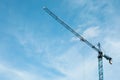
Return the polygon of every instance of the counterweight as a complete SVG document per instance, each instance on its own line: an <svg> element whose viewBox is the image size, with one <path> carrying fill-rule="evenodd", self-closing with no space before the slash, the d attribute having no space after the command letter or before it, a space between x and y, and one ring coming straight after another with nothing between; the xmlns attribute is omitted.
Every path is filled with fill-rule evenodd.
<svg viewBox="0 0 120 80"><path fill-rule="evenodd" d="M112 63L112 58L104 54L103 53L100 48L100 44L98 44L98 48L96 47L92 44L79 34L75 31L67 24L64 22L59 18L52 12L47 8L45 7L43 8L45 12L46 12L58 22L62 25L68 30L71 32L82 41L92 48L93 49L98 52L98 68L99 76L99 80L103 80L103 59L102 61L103 57L108 60L111 65Z"/></svg>

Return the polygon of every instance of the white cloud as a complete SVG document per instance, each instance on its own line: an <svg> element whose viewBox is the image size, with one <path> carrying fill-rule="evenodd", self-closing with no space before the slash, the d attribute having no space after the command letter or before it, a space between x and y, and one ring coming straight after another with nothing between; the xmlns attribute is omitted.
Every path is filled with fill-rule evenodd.
<svg viewBox="0 0 120 80"><path fill-rule="evenodd" d="M9 65L0 64L0 74L5 75L5 77L9 79L10 80L40 80L38 79L46 80L44 79L39 75L39 76L33 73L28 71L20 70L16 69L13 67L7 66Z"/></svg>
<svg viewBox="0 0 120 80"><path fill-rule="evenodd" d="M90 56L85 56L88 58L84 61L82 54L84 54L82 50L80 53L80 47L79 49L77 45L75 45L71 47L64 52L64 54L58 57L53 57L55 58L50 59L50 63L46 65L49 66L50 66L58 70L64 74L65 74L65 77L61 78L61 80L69 80L67 79L71 80L75 79L76 80L80 80L78 79L84 80L82 79L86 80L91 79L91 80L96 78L98 78L93 76L98 74L97 69L97 58L92 55ZM88 77L85 77L86 76Z"/></svg>
<svg viewBox="0 0 120 80"><path fill-rule="evenodd" d="M81 40L80 39L76 37L72 37L70 41L72 42L77 41Z"/></svg>
<svg viewBox="0 0 120 80"><path fill-rule="evenodd" d="M52 67L58 70L66 75L66 76L59 79L56 77L57 80L92 80L97 80L98 76L95 75L98 74L97 69L97 64L96 57L94 60L93 57L88 57L84 64L84 62L82 57L83 57L80 53L79 48L75 47L77 46L72 46L74 47L71 47L67 50L64 51L64 54L59 56L60 57L55 57L55 55L51 54L53 52L49 52L49 54L44 56L48 57L47 60L48 63L45 63L47 67ZM0 73L4 74L13 80L19 80L17 79L24 80L45 80L45 79L34 74L28 71L26 71L15 69L15 68L0 64ZM43 47L41 48L39 41L36 40L33 34L28 31L21 35L21 33L14 33L16 38L18 39L21 44L22 45L24 46L26 51L29 53L30 53L33 51L36 53L40 53L44 50L46 50ZM112 39L111 39L112 37L111 35L111 38L108 39L105 39L105 48L103 49L106 49L108 53L106 54L110 53L110 56L112 53L113 60L118 63L119 60L120 62L119 53L119 47L120 43L118 39L117 41ZM100 10L98 11L104 11L100 9L101 4L99 7L97 4L92 5L93 1L89 1L91 2L90 5L85 8L82 9L83 11L83 14L81 10L80 10L82 14L83 15L79 14L82 16L87 20L90 17L91 19L91 14L90 16L91 10L93 12ZM86 29L83 33L83 36L87 38L93 38L99 36L99 35L101 32L100 27L96 26L94 27L90 27ZM84 5L86 2L86 0L67 0L67 2L69 1L70 6L75 7L73 8L78 7ZM73 37L72 40L73 41L80 40L77 38ZM92 23L96 23L98 19L92 20ZM114 69L117 67L118 71L119 69L116 65L113 70L114 73ZM76 31L78 32L81 30L80 28ZM88 23L83 23L87 25L84 26L88 26L88 24ZM43 42L41 42L45 45L47 43ZM61 43L64 43L64 41L61 41ZM55 46L56 48L56 44L52 44ZM117 21L119 22L119 18ZM91 20L90 22L89 24L91 24ZM17 32L19 31L14 30ZM109 77L108 80L110 80ZM47 46L49 45L48 43ZM50 46L49 48L51 49ZM40 61L43 62L45 61ZM120 79L115 79L118 80ZM92 17L93 19L93 15ZM78 19L77 21L79 21ZM110 31L109 29L108 31ZM107 34L106 32L105 34ZM32 49L31 47L32 45ZM97 6L94 6L95 5ZM71 8L70 9L71 11ZM84 10L85 9L85 12ZM84 15L85 14L87 15ZM83 54L83 51L82 52Z"/></svg>
<svg viewBox="0 0 120 80"><path fill-rule="evenodd" d="M99 36L100 32L100 28L98 26L96 27L92 27L88 28L83 32L83 36L86 38L93 38Z"/></svg>
<svg viewBox="0 0 120 80"><path fill-rule="evenodd" d="M72 9L78 8L79 6L83 6L86 2L86 0L70 0L72 1L68 0L64 0L65 5L66 4Z"/></svg>
<svg viewBox="0 0 120 80"><path fill-rule="evenodd" d="M85 38L89 39L93 38L98 37L101 32L100 28L97 26L95 27L90 27L83 31L83 34L79 34L81 35ZM70 41L72 41L70 42L81 40L75 36L76 37L72 37ZM79 29L79 28L75 31L79 32L83 29ZM81 28L81 27L80 26L80 28Z"/></svg>
<svg viewBox="0 0 120 80"><path fill-rule="evenodd" d="M75 31L79 34L80 31L81 33L82 27L85 25L78 25L78 27ZM77 41L81 40L79 38L74 35L75 36L70 39L71 42ZM81 35L81 34L80 33L80 35Z"/></svg>

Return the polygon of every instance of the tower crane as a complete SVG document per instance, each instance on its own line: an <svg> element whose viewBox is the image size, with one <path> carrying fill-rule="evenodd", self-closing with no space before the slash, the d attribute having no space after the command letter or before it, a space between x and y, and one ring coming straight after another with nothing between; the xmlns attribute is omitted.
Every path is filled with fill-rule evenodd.
<svg viewBox="0 0 120 80"><path fill-rule="evenodd" d="M46 7L43 7L43 10L47 13L59 23L63 26L68 30L71 32L78 38L83 42L85 43L90 47L96 51L97 51L98 55L98 68L99 80L104 80L103 75L103 57L107 60L108 60L111 65L112 63L112 58L106 55L107 54L103 54L102 50L101 52L101 48L100 43L98 43L98 47L95 46L83 37L74 30L67 24L62 20L58 17L51 11Z"/></svg>

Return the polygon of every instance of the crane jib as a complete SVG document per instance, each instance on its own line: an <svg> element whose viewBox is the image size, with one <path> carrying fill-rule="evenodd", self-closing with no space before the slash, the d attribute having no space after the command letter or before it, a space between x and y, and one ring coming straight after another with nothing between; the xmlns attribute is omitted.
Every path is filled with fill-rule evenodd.
<svg viewBox="0 0 120 80"><path fill-rule="evenodd" d="M110 63L112 58L106 55L103 55L103 52L92 44L88 41L75 31L68 25L59 18L52 12L46 7L43 7L44 10L58 22L62 25L68 30L71 32L82 41L92 48L100 54L102 53L102 57L107 58L105 59L109 60Z"/></svg>
<svg viewBox="0 0 120 80"><path fill-rule="evenodd" d="M98 49L93 45L85 39L79 34L73 30L70 26L65 23L52 12L47 8L45 6L43 9L50 15L57 21L67 29L71 32L82 41L84 42L92 48L96 50L98 53L99 51L99 49Z"/></svg>

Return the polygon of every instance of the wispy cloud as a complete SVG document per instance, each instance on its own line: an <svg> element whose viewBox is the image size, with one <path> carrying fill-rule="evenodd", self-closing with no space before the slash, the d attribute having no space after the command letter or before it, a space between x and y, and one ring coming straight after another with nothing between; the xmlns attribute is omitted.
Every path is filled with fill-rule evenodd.
<svg viewBox="0 0 120 80"><path fill-rule="evenodd" d="M82 34L79 35L82 35L84 38L91 39L99 36L101 32L100 27L96 26L97 27L90 27L84 30ZM72 37L71 41L76 41L80 40L80 39L76 37ZM77 32L82 31L79 29L77 30L75 31Z"/></svg>
<svg viewBox="0 0 120 80"><path fill-rule="evenodd" d="M20 80L32 80L36 79L37 80L41 79L46 80L41 77L37 75L27 71L16 69L13 67L7 66L9 65L0 64L0 73L6 77L6 79L13 80L17 80L15 79Z"/></svg>
<svg viewBox="0 0 120 80"><path fill-rule="evenodd" d="M65 4L69 4L68 5L67 7L71 7L71 9L75 9L81 6L84 6L87 1L85 0L77 0L71 1L67 0L63 0L64 5Z"/></svg>
<svg viewBox="0 0 120 80"><path fill-rule="evenodd" d="M99 36L100 32L101 32L99 27L97 26L95 27L90 27L86 29L83 33L83 35L84 37L90 39L88 38L93 38Z"/></svg>
<svg viewBox="0 0 120 80"><path fill-rule="evenodd" d="M84 60L82 55L84 54L84 52L80 52L80 50L78 49L81 49L76 46L78 45L75 45L66 50L65 51L63 55L57 57L53 56L55 57L49 61L50 63L46 65L51 66L56 69L65 74L65 77L62 78L62 80L71 79L69 80L75 79L77 80L82 79L86 79L84 80L90 79L88 78L94 79L94 75L97 75L97 73L95 73L97 69L97 63L95 59L97 58L94 58L93 60L93 55L89 56L85 56L87 57L87 61L86 59L84 64ZM85 75L89 77L86 78L84 77ZM89 67L89 68L87 67L88 65ZM91 67L89 66L92 65ZM89 76L87 75L90 74Z"/></svg>
<svg viewBox="0 0 120 80"><path fill-rule="evenodd" d="M5 27L3 32L10 35L3 35L6 36L13 36L9 38L5 38L8 39L2 44L1 51L1 56L2 54L3 56L2 51L5 51L8 55L9 60L13 57L9 57L9 52L12 51L16 50L13 55L14 55L14 64L12 61L8 61L5 58L4 60L0 59L1 60L0 69L0 73L10 80L56 80L96 80L98 79L97 58L96 53L85 46L81 44L74 44L68 41L58 40L55 38L57 30L51 30L52 34L49 33L49 28L46 26L56 26L56 24L48 25L43 25L49 22L50 22L48 17L48 21L46 23L46 19L42 17L40 17L40 21L33 23L33 18L32 16L31 20L24 18L19 12L17 13L12 13L10 14L12 15L9 19L9 23L13 23L9 27ZM68 8L64 11L68 10L72 16L73 23L70 19L70 21L72 25L76 24L78 29L76 31L86 38L89 39L93 40L97 37L103 44L104 52L109 55L113 58L113 65L110 67L107 62L106 64L105 62L105 76L106 80L112 80L111 76L114 77L114 80L119 80L120 69L119 68L120 60L119 49L120 41L119 43L120 36L118 35L120 30L119 15L117 10L112 3L113 1L104 0L98 1L100 0L90 0L92 1L84 0L63 0L63 5ZM78 38L72 37L71 41L74 41L79 40ZM22 63L27 65L23 65L25 69L22 69L20 62ZM18 51L16 47L16 45L23 49L21 49ZM10 44L14 44L14 49L10 46ZM7 64L3 64L2 61L4 61L8 62ZM18 60L18 54L22 56ZM27 17L29 17L33 14L24 14L26 15L30 15ZM115 78L113 74L115 71L116 73ZM62 17L66 18L65 13ZM13 21L13 18L14 14L16 15ZM31 13L35 12L30 9ZM43 32L50 34L50 35L43 34L45 33ZM7 48L11 49L8 52ZM8 65L9 62L11 62L11 65ZM4 50L2 50L3 46L4 44ZM15 66L14 65L20 66L19 67L19 68ZM27 59L23 60L23 57ZM28 6L32 7L31 4ZM39 24L40 25L35 25L35 24ZM24 9L27 10L28 8ZM41 23L44 22L45 20L45 23ZM51 2L50 5L52 5ZM58 4L57 7L58 9ZM24 54L26 55L21 55ZM18 17L17 16L18 13Z"/></svg>

